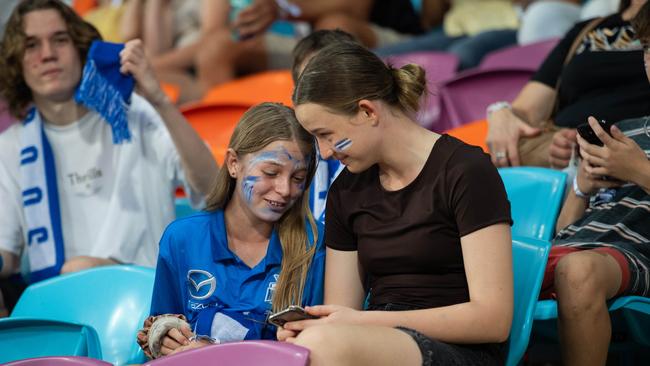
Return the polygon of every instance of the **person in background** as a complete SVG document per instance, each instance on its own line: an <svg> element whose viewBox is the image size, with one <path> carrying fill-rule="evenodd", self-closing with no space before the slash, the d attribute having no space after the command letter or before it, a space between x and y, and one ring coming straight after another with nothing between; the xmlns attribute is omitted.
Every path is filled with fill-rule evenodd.
<svg viewBox="0 0 650 366"><path fill-rule="evenodd" d="M556 297L558 305L558 325L563 362L568 365L605 365L612 332L607 302L616 297L630 295L650 297L650 214L648 210L650 203L650 114L644 117L619 121L606 132L594 117L589 117L589 124L604 146L593 145L578 135L577 139L581 158L580 165L557 222L558 233L553 242L542 287L542 298ZM646 76L645 81L650 83L650 3L646 3L632 22L643 45Z"/></svg>
<svg viewBox="0 0 650 366"><path fill-rule="evenodd" d="M98 266L125 263L154 266L158 251L157 243L165 227L174 217L174 193L177 186L183 186L195 204L200 204L203 195L208 193L218 168L208 148L162 91L144 54L140 40L129 42L115 59L115 72L133 76L139 94L131 95L124 126L116 126L74 98L82 79L82 69L86 63L91 42L101 39L98 32L59 0L28 0L20 3L10 18L1 45L3 57L0 61L0 92L7 101L12 114L25 122L14 124L0 135L0 246L0 278L15 277L19 269L20 257L26 250L29 260L29 275L31 281Z"/></svg>
<svg viewBox="0 0 650 366"><path fill-rule="evenodd" d="M592 115L608 121L616 121L650 114L650 86L646 82L641 57L642 50L634 35L634 30L629 22L647 0L622 0L619 12L604 18L579 23L564 37L548 56L531 81L526 84L512 103L501 101L494 103L487 108L488 132L486 141L495 165L500 167L505 166L531 165L564 168L568 166L576 141L576 127Z"/></svg>

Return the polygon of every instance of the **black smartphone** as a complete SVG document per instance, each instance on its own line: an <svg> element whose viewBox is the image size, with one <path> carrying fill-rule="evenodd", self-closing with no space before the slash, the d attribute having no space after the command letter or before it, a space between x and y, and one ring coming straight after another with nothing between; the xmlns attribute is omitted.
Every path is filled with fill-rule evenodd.
<svg viewBox="0 0 650 366"><path fill-rule="evenodd" d="M295 305L290 305L289 307L279 312L273 314L269 316L268 321L272 324L279 326L284 326L284 324L288 322L309 319L317 319L318 317L308 314L302 307Z"/></svg>
<svg viewBox="0 0 650 366"><path fill-rule="evenodd" d="M578 126L577 129L578 134L584 139L591 144L600 146L604 145L602 141L597 137L595 133L591 127L587 122ZM599 123L602 128L611 136L611 132L610 130L614 123L605 121L606 120L600 120Z"/></svg>

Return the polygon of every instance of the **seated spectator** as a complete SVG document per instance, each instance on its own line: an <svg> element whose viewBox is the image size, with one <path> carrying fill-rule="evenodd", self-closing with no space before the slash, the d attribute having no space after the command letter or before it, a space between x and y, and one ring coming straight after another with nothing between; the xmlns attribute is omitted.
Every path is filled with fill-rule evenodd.
<svg viewBox="0 0 650 366"><path fill-rule="evenodd" d="M300 41L293 50L293 57L292 78L296 84L300 75L311 58L322 49L332 44L336 44L344 42L356 42L353 36L343 31L338 29L334 30L319 30L312 33ZM310 188L310 205L315 218L319 221L324 224L325 218L325 206L328 189L345 166L335 159L323 159L318 153L318 163L313 182Z"/></svg>
<svg viewBox="0 0 650 366"><path fill-rule="evenodd" d="M278 338L310 348L310 364L365 365L477 364L484 365L504 364L502 344L508 337L513 309L513 288L509 207L503 185L495 168L479 148L469 146L447 135L438 135L418 125L413 119L426 83L423 69L413 63L396 70L358 44L347 42L325 47L308 63L299 80L293 98L299 122L316 137L323 158L333 157L347 166L330 188L327 205L325 242L328 247L324 306L307 307L307 311L321 319L289 322L278 333ZM361 311L369 287L371 291L368 311Z"/></svg>
<svg viewBox="0 0 650 366"><path fill-rule="evenodd" d="M460 58L459 69L465 69L477 66L485 55L490 52L516 43L516 36L518 24L517 14L511 0L452 0L444 3L450 3L449 11L444 12L443 29L435 28L428 33L403 42L392 45L377 48L376 53L383 56L419 51L443 51L455 54ZM441 0L425 0L423 4L432 3L441 4Z"/></svg>
<svg viewBox="0 0 650 366"><path fill-rule="evenodd" d="M610 15L616 12L619 6L620 0L590 0L586 1L574 0L533 0L531 4L525 7L521 16L521 23L517 35L518 44L523 45L538 42L553 38L561 38L579 21L598 17L602 17Z"/></svg>
<svg viewBox="0 0 650 366"><path fill-rule="evenodd" d="M161 240L152 300L151 315L182 314L189 321L189 326L171 328L164 333L162 342L149 338L160 317L150 317L145 323L145 330L138 333L138 341L150 356L164 355L204 345L204 341L194 340L190 325L196 334L211 337L219 343L255 339L275 339L275 327L266 322L267 316L291 305L313 305L322 303L322 276L324 268L324 249L322 245L322 232L309 211L307 190L315 172L316 155L314 139L298 124L292 109L278 104L266 103L254 107L245 113L233 132L223 167L207 200L207 212L175 221L166 230ZM150 347L162 343L160 351Z"/></svg>
<svg viewBox="0 0 650 366"><path fill-rule="evenodd" d="M349 1L341 0L298 0L293 2L269 0L255 0L248 6L238 11L226 0L204 0L200 12L201 36L186 47L174 50L171 41L166 43L165 53L156 58L153 63L162 81L177 84L181 92L180 102L198 99L213 86L231 80L240 75L272 69L291 68L291 52L301 34L289 35L272 32L271 26L276 20L308 22L315 30L340 28L352 34L367 45L374 46L390 44L422 32L421 22L409 0L376 1L372 0ZM152 48L161 43L161 35L170 40L169 27L160 23L161 11L156 11L157 16L144 12L152 21L154 32ZM132 25L137 23L140 18L124 16L125 21ZM147 2L146 7L161 1ZM134 6L143 0L132 0Z"/></svg>
<svg viewBox="0 0 650 366"><path fill-rule="evenodd" d="M142 97L136 94L131 95L123 126L106 120L99 113L76 101L74 96L82 79L82 68L87 59L91 42L101 38L94 27L84 21L70 8L58 0L28 0L20 3L10 18L1 45L3 57L0 63L0 92L7 101L12 114L25 122L14 124L0 135L0 253L0 276L4 278L17 274L20 254L27 253L30 266L28 270L31 281L97 266L124 263L154 266L158 251L157 242L165 227L174 218L174 194L176 187L183 184L195 203L200 203L202 194L207 193L218 168L209 150L180 113L163 94L144 55L140 41L129 42L115 59L114 73L131 74Z"/></svg>
<svg viewBox="0 0 650 366"><path fill-rule="evenodd" d="M573 186L563 206L557 225L558 233L553 242L542 289L542 297L554 294L558 303L558 322L563 360L566 365L605 365L612 332L607 302L615 297L625 295L650 296L650 232L648 207L650 200L650 115L640 118L624 120L613 126L608 134L592 116L588 123L605 146L592 145L578 135L577 139L582 158ZM647 78L650 83L650 53L648 49L650 42L650 4L646 3L633 21L637 35L644 45L644 56Z"/></svg>
<svg viewBox="0 0 650 366"><path fill-rule="evenodd" d="M553 242L542 289L542 298L554 294L558 303L558 326L564 363L570 365L605 365L612 334L607 302L615 297L625 295L650 296L650 240L650 215L647 208L650 203L650 115L644 117L621 121L611 128L609 135L592 116L588 122L604 146L592 145L579 136L577 138L582 158L576 178L562 209L557 225L558 233ZM634 20L635 29L644 46L647 80L650 81L650 4L646 3Z"/></svg>
<svg viewBox="0 0 650 366"><path fill-rule="evenodd" d="M579 23L564 37L546 59L531 81L527 83L512 103L498 102L490 106L487 113L488 126L487 145L491 152L493 162L498 166L536 165L563 168L568 166L576 139L575 127L591 115L610 121L616 121L650 114L650 87L645 81L640 45L634 40L634 31L629 23L646 0L622 0L621 11L605 18Z"/></svg>

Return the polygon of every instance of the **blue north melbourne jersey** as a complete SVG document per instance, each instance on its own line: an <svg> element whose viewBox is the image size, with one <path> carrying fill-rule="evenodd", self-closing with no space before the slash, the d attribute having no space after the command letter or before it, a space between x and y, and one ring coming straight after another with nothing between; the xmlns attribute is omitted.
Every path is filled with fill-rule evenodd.
<svg viewBox="0 0 650 366"><path fill-rule="evenodd" d="M255 267L250 268L233 253L228 247L223 211L214 212L203 213L179 219L169 225L162 236L152 299L151 314L156 315L169 313L186 315L195 332L216 338L223 342L253 339L275 339L275 327L265 322L271 308L271 302L280 270L282 255L281 245L276 230L273 230L266 256ZM318 239L316 251L306 279L302 306L322 304L323 280L325 253L322 243L322 227L318 225ZM307 226L309 240L313 241L310 225Z"/></svg>

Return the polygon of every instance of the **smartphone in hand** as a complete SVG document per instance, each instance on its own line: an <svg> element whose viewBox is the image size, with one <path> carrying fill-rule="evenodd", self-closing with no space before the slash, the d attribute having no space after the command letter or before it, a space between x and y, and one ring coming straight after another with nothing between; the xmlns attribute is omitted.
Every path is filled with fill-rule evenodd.
<svg viewBox="0 0 650 366"><path fill-rule="evenodd" d="M318 317L308 314L301 306L295 305L290 305L289 307L279 312L273 314L269 316L268 321L272 324L279 326L284 326L285 323L293 321L309 319L317 319Z"/></svg>
<svg viewBox="0 0 650 366"><path fill-rule="evenodd" d="M577 129L578 134L584 139L591 144L600 146L604 145L602 141L597 137L595 133L591 127L587 122L578 126ZM612 122L608 122L604 120L600 120L599 123L602 128L611 136L611 127L615 124Z"/></svg>

